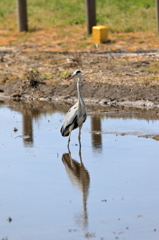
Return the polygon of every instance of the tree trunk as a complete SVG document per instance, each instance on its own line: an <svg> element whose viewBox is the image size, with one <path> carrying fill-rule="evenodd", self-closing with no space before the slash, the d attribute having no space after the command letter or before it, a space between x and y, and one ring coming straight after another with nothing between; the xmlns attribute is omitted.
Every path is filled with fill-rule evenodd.
<svg viewBox="0 0 159 240"><path fill-rule="evenodd" d="M85 0L86 8L86 15L87 29L87 33L90 34L92 33L92 27L95 26L96 26L96 0Z"/></svg>
<svg viewBox="0 0 159 240"><path fill-rule="evenodd" d="M18 31L20 32L24 31L28 31L28 25L27 10L27 0L17 0L17 10L18 26Z"/></svg>

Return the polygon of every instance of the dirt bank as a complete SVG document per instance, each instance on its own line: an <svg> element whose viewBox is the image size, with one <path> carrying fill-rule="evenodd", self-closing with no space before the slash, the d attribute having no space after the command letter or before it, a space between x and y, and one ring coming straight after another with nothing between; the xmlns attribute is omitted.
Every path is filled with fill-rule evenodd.
<svg viewBox="0 0 159 240"><path fill-rule="evenodd" d="M94 52L86 53L82 52L62 53L36 51L28 52L24 52L17 49L1 49L0 78L0 97L2 98L7 97L15 99L30 100L57 101L76 101L77 95L76 86L76 82L73 81L68 83L64 81L71 73L77 69L79 69L83 72L82 89L83 97L87 103L98 103L108 105L120 105L150 107L159 107L159 52L143 53L145 52L129 53L107 52Z"/></svg>

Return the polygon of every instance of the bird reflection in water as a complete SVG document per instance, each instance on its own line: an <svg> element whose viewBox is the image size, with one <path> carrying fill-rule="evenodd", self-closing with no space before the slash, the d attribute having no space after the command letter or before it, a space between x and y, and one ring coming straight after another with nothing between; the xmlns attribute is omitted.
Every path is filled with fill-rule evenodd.
<svg viewBox="0 0 159 240"><path fill-rule="evenodd" d="M84 165L82 159L81 149L80 147L79 153L80 163L75 160L71 157L71 153L70 151L67 153L63 154L62 159L63 162L65 166L65 168L69 178L73 184L74 185L79 189L82 194L83 210L82 214L78 217L78 223L83 227L81 228L86 229L88 225L88 221L87 204L87 200L89 192L90 182L90 178L89 174Z"/></svg>

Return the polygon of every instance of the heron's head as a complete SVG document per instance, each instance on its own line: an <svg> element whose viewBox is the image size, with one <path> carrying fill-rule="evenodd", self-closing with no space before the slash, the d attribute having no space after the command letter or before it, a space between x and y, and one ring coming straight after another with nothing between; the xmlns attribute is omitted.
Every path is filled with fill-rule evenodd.
<svg viewBox="0 0 159 240"><path fill-rule="evenodd" d="M71 76L72 77L70 77L65 81L68 81L76 77L80 77L82 74L80 70L76 70Z"/></svg>

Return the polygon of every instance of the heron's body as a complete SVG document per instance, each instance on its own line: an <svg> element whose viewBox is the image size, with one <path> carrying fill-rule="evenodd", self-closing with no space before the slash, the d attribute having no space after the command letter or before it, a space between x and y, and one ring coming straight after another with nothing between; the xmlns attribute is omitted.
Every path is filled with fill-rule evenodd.
<svg viewBox="0 0 159 240"><path fill-rule="evenodd" d="M85 122L86 118L86 112L78 109L80 109L79 105L81 104L78 101L75 105L70 108L66 115L66 117L63 125L61 129L61 132L62 136L69 136L70 132L75 129L79 127L82 127L82 124Z"/></svg>
<svg viewBox="0 0 159 240"><path fill-rule="evenodd" d="M81 79L81 72L79 71L75 71L71 77L68 80L72 79L74 77L78 77L77 87L78 95L78 102L70 108L66 115L64 122L61 128L61 132L62 136L69 136L68 141L68 146L70 139L71 131L79 127L79 142L80 140L80 135L82 126L85 121L87 117L87 110L83 99L82 96L80 89Z"/></svg>

